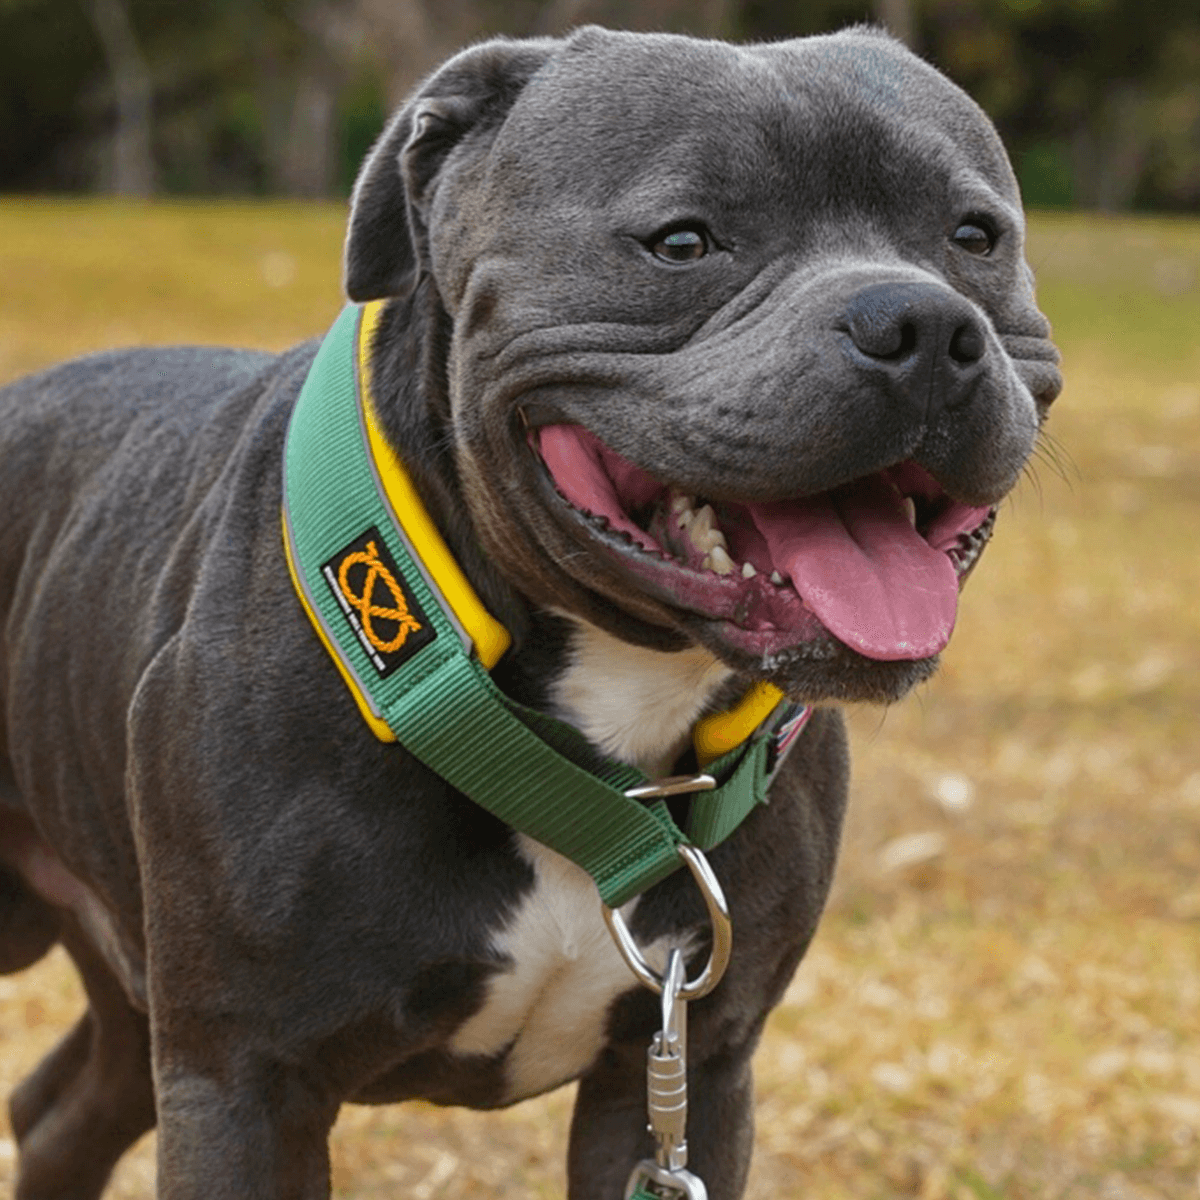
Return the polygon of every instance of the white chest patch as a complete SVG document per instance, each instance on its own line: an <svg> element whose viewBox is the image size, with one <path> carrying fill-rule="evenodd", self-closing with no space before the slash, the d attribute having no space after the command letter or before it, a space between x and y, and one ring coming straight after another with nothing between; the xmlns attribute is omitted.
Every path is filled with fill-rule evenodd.
<svg viewBox="0 0 1200 1200"><path fill-rule="evenodd" d="M486 1004L456 1032L450 1048L457 1053L494 1054L508 1048L506 1102L534 1095L577 1077L589 1067L603 1048L608 1007L619 994L638 985L607 931L594 881L581 868L539 843L520 834L519 849L535 870L536 884L506 928L495 938L495 949L509 959L512 965L491 979ZM656 943L643 949L649 961L659 969L664 968L668 946ZM636 899L621 910L628 919L636 904Z"/></svg>
<svg viewBox="0 0 1200 1200"><path fill-rule="evenodd" d="M692 726L716 690L730 677L731 672L704 648L694 647L672 654L630 645L589 624L578 621L570 665L556 683L553 694L556 714L576 727L607 755L641 767L650 778L667 773L689 738Z"/></svg>
<svg viewBox="0 0 1200 1200"><path fill-rule="evenodd" d="M519 835L519 850L535 870L536 885L494 941L494 949L512 964L492 978L484 1006L455 1033L450 1049L463 1054L497 1054L508 1048L506 1102L536 1094L583 1074L603 1049L608 1008L618 995L638 985L607 931L594 881L579 867L535 840ZM695 648L671 655L631 646L579 622L570 665L553 690L555 713L579 729L606 754L641 767L650 777L665 774L688 740L692 724L729 672L707 652ZM665 938L641 949L649 962L662 971L671 945ZM636 899L621 909L628 921L637 903Z"/></svg>

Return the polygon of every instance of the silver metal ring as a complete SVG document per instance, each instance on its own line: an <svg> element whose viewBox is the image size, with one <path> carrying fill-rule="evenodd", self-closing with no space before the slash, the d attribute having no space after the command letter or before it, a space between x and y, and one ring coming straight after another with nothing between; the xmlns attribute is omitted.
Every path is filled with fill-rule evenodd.
<svg viewBox="0 0 1200 1200"><path fill-rule="evenodd" d="M687 776L671 776L658 779L630 788L623 793L626 798L635 799L652 799L715 789L717 785L716 778L706 773Z"/></svg>
<svg viewBox="0 0 1200 1200"><path fill-rule="evenodd" d="M689 869L704 898L712 929L712 949L708 963L696 979L684 982L677 995L684 1000L691 1001L707 994L719 983L728 965L732 948L732 924L727 903L720 885L703 853L695 847L683 845L676 849ZM627 964L640 982L655 993L662 994L664 977L647 962L619 911L602 904L602 910L607 926Z"/></svg>

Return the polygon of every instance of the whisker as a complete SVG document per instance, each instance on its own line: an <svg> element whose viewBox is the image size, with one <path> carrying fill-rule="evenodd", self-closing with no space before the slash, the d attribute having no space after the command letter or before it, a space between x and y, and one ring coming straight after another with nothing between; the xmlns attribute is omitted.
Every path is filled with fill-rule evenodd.
<svg viewBox="0 0 1200 1200"><path fill-rule="evenodd" d="M1052 434L1042 429L1034 449L1034 457L1045 464L1070 488L1083 477L1069 450Z"/></svg>
<svg viewBox="0 0 1200 1200"><path fill-rule="evenodd" d="M1028 460L1023 467L1021 473L1023 481L1027 481L1037 496L1040 506L1044 507L1044 492L1041 479L1036 470L1036 464Z"/></svg>

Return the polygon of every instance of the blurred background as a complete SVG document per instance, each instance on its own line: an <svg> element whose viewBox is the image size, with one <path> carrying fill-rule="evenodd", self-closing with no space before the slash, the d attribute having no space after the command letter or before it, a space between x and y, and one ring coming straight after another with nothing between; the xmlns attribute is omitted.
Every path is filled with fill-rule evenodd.
<svg viewBox="0 0 1200 1200"><path fill-rule="evenodd" d="M317 197L343 195L385 114L427 70L463 43L491 33L554 34L589 21L630 29L664 29L740 39L769 39L813 33L864 20L880 21L973 94L997 122L1012 152L1029 205L1184 211L1200 205L1200 7L1195 0L188 0L0 0L0 191L106 191L127 194L242 194Z"/></svg>
<svg viewBox="0 0 1200 1200"><path fill-rule="evenodd" d="M959 624L936 679L893 709L850 712L854 765L850 814L832 900L813 947L767 1029L757 1063L758 1135L748 1200L1198 1200L1200 1180L1200 430L1200 4L1184 0L511 0L0 0L0 383L68 356L106 346L189 341L281 348L326 329L338 311L345 200L359 159L408 87L460 44L491 32L551 34L581 22L769 39L879 20L968 89L1000 124L1030 208L1029 258L1064 357L1065 388L1028 474L1002 510L996 537L963 595ZM420 1104L344 1111L332 1139L335 1200L561 1198L570 1090L486 1116ZM70 967L58 952L25 974L0 978L0 1099L76 1021L84 1003ZM113 1200L154 1197L153 1134L119 1165ZM17 1151L0 1116L0 1193L11 1187Z"/></svg>

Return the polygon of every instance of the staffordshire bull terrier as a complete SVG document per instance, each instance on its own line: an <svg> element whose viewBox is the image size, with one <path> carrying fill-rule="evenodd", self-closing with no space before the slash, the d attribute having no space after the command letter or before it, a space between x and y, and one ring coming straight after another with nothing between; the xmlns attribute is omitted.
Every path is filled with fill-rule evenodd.
<svg viewBox="0 0 1200 1200"><path fill-rule="evenodd" d="M334 535L340 556L304 560L303 540L341 504L342 463L320 429L283 486L286 440L318 346L278 354L158 348L99 354L15 383L0 393L0 706L0 968L16 972L61 942L80 970L90 1005L82 1020L11 1098L21 1200L95 1198L123 1150L157 1123L160 1200L313 1199L329 1195L328 1133L343 1102L428 1101L490 1109L579 1080L567 1162L571 1200L616 1200L637 1163L652 1157L636 1195L739 1197L752 1148L751 1052L814 932L831 881L846 791L847 750L836 701L893 701L930 676L953 627L959 588L990 536L996 507L1020 477L1060 380L1025 260L1019 190L992 124L960 89L878 30L751 46L587 28L562 39L487 42L458 54L423 85L383 132L355 186L345 254L348 341L320 351L366 429L363 480L383 515ZM560 799L511 749L518 724L536 762L554 760L670 836L703 844L732 916L732 952L724 978L692 1007L687 1053L691 1177L647 1130L647 1045L663 1023L661 999L638 982L606 928L598 890L618 908L650 983L725 954L699 867L631 886L557 851L604 805L580 804L545 841L461 778L552 805ZM493 739L478 716L397 686L448 646L511 732ZM692 837L709 761L718 786L747 760L772 789L732 817L710 804L707 839ZM632 778L684 777L624 797ZM424 742L448 745L445 768Z"/></svg>

